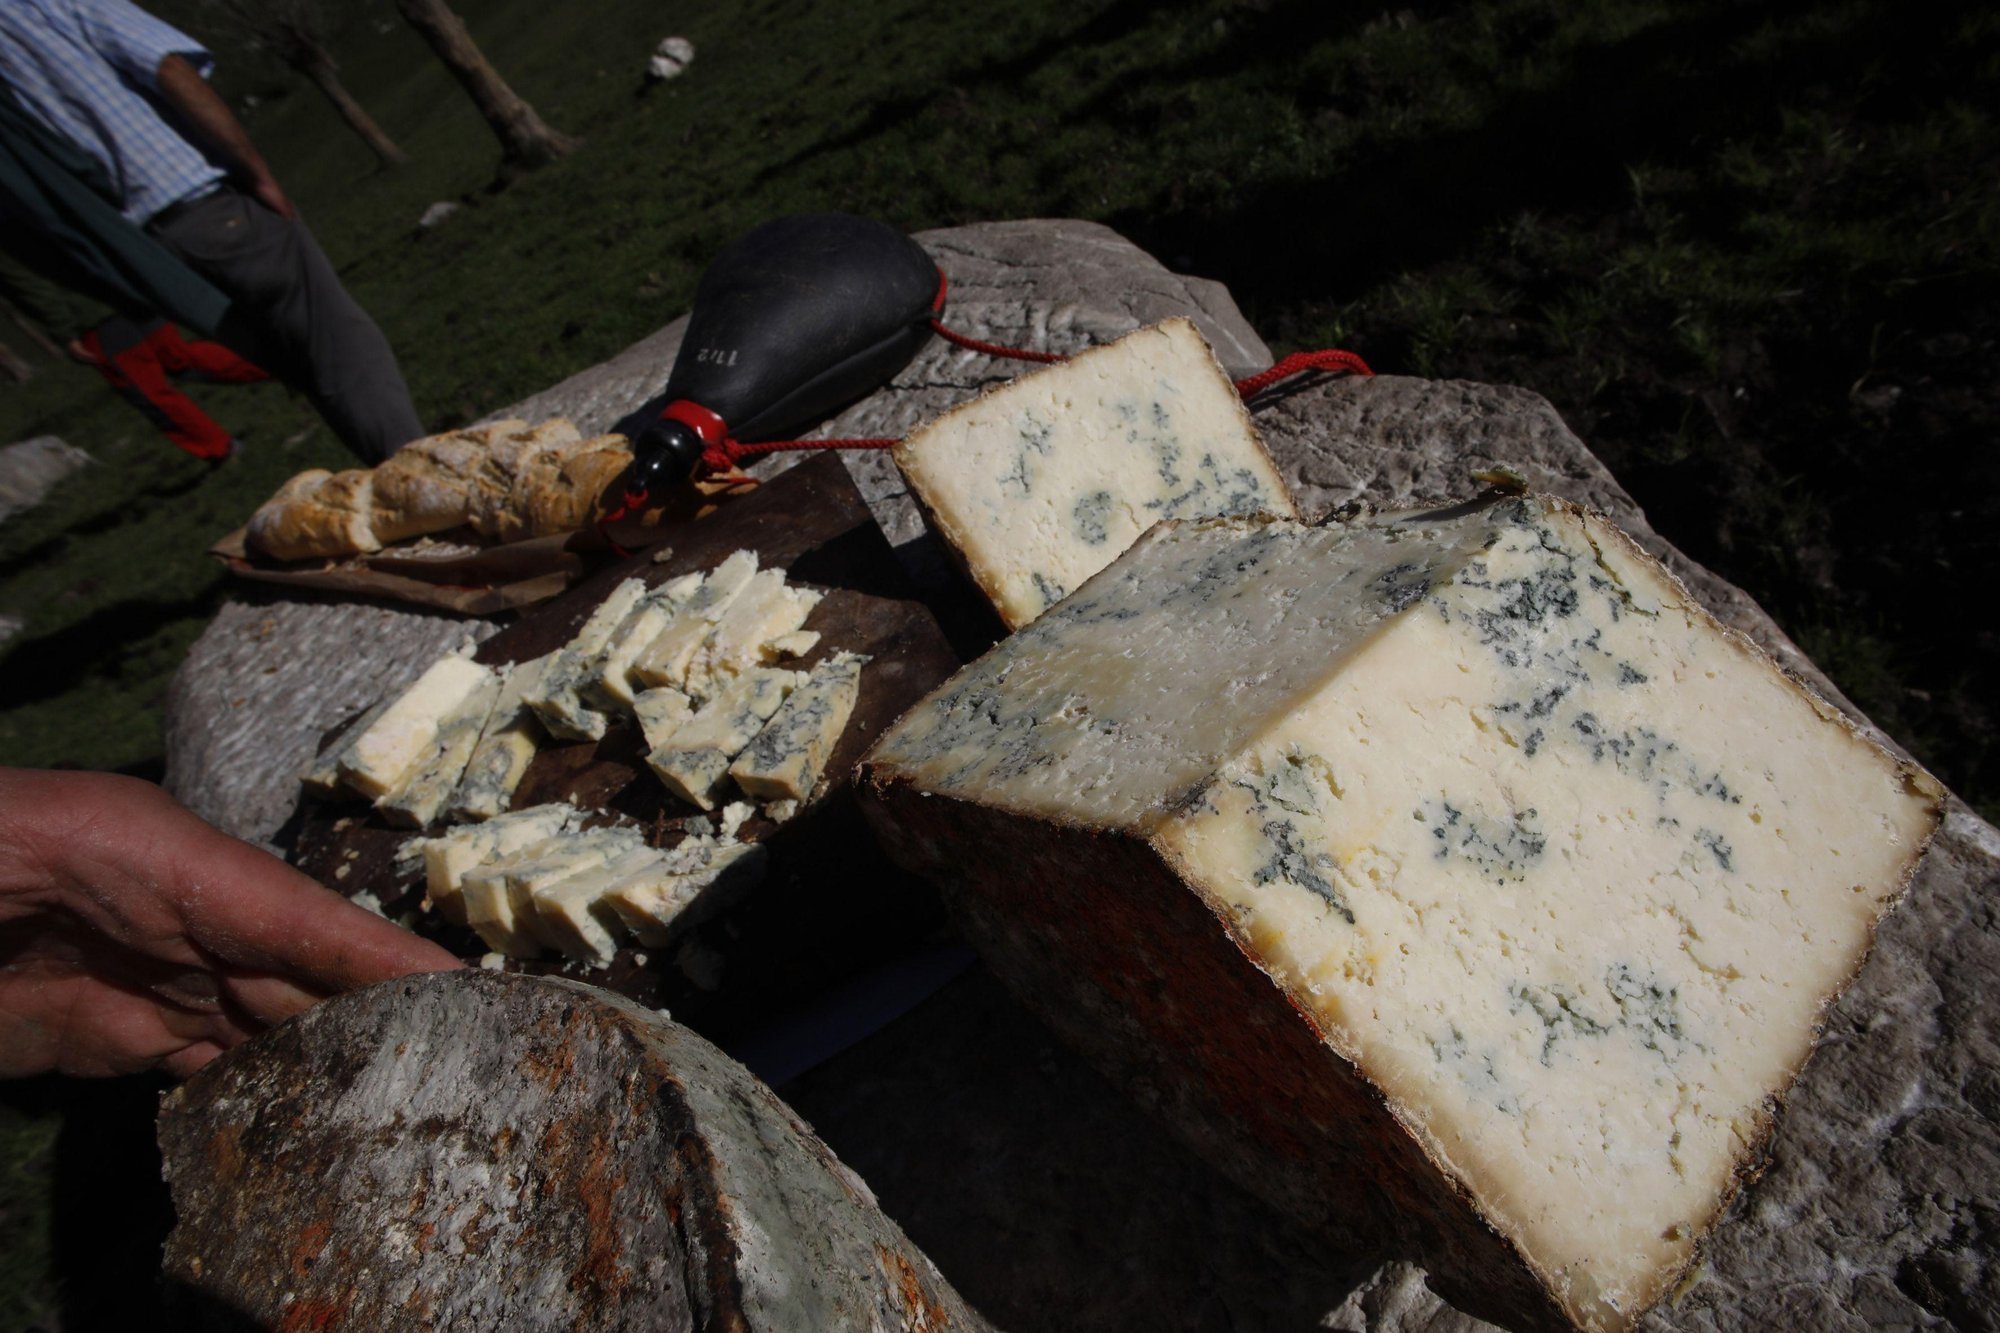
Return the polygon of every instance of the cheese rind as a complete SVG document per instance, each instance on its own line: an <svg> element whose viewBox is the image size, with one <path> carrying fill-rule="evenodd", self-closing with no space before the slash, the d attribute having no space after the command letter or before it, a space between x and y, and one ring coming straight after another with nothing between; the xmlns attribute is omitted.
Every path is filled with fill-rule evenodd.
<svg viewBox="0 0 2000 1333"><path fill-rule="evenodd" d="M1157 520L1262 512L1295 517L1293 502L1234 387L1191 322L1177 316L1023 377L953 410L913 432L894 451L895 460L930 519L1011 630L1026 624L1115 559Z"/></svg>
<svg viewBox="0 0 2000 1333"><path fill-rule="evenodd" d="M729 774L747 795L760 800L807 800L845 727L858 700L861 669L869 658L844 651L819 663L804 682L795 689L762 730L730 766Z"/></svg>
<svg viewBox="0 0 2000 1333"><path fill-rule="evenodd" d="M1625 1330L1670 1286L1724 1206L1814 1041L1822 1015L1864 959L1877 918L1900 896L1938 816L1938 787L1862 736L1700 608L1660 566L1599 517L1532 497L1426 515L1384 515L1330 528L1257 521L1169 526L909 713L869 755L872 809L899 858L940 878L995 966L1023 993L1069 986L1043 1013L1113 1065L1187 1071L1173 1088L1196 1136L1234 1135L1226 1157L1253 1188L1302 1209L1363 1178L1356 1142L1373 1143L1381 1198L1342 1206L1368 1217L1389 1198L1408 1208L1403 1239L1442 1282L1519 1326ZM1162 986L1204 1028L1179 1046L1144 1000ZM1055 927L1036 876L1070 885ZM1217 1048L1230 1050L1228 1103L1215 1104ZM1261 1097L1291 1146L1257 1137ZM1160 1044L1138 1056L1115 1045L1127 1029ZM1042 864L1026 849L1057 838L1069 851Z"/></svg>
<svg viewBox="0 0 2000 1333"><path fill-rule="evenodd" d="M726 778L732 760L754 739L801 678L798 672L758 666L731 679L694 717L677 728L668 745L650 753L646 762L671 791L705 810L714 809L718 790Z"/></svg>
<svg viewBox="0 0 2000 1333"><path fill-rule="evenodd" d="M492 679L492 671L455 652L434 663L357 737L339 761L342 782L370 798L380 798L391 791L424 760L436 742L441 722Z"/></svg>

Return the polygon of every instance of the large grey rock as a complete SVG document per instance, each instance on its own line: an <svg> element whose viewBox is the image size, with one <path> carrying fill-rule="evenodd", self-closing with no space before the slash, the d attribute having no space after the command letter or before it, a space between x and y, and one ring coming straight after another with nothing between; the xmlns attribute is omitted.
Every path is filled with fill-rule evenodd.
<svg viewBox="0 0 2000 1333"><path fill-rule="evenodd" d="M271 1329L478 1330L733 1330L737 1333L885 1333L890 1329L989 1333L981 1320L878 1207L872 1195L766 1086L690 1030L605 992L560 979L497 975L475 969L394 980L325 1002L217 1060L164 1099L158 1131L178 1221L164 1248L168 1274L211 1301ZM228 1314L205 1327L241 1328Z"/></svg>
<svg viewBox="0 0 2000 1333"><path fill-rule="evenodd" d="M71 446L56 436L39 436L0 448L0 522L39 504L60 481L94 461L84 450Z"/></svg>

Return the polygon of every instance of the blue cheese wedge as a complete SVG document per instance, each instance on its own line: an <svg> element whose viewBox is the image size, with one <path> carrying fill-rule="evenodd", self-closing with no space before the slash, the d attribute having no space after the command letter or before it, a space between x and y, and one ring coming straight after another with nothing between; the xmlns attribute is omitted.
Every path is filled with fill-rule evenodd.
<svg viewBox="0 0 2000 1333"><path fill-rule="evenodd" d="M803 802L809 797L858 700L860 672L868 657L842 652L819 663L804 682L794 690L764 728L731 765L728 772L742 791L758 800Z"/></svg>
<svg viewBox="0 0 2000 1333"><path fill-rule="evenodd" d="M713 810L732 761L754 739L802 677L799 672L758 666L730 679L710 701L675 731L668 744L650 753L646 762L671 791L705 810Z"/></svg>
<svg viewBox="0 0 2000 1333"><path fill-rule="evenodd" d="M1513 1325L1624 1331L1679 1279L1772 1129L1772 1113L1811 1052L1824 1014L1866 957L1878 919L1897 902L1939 817L1940 788L1885 751L1708 614L1660 565L1599 515L1531 496L1429 514L1380 515L1317 527L1273 518L1168 524L908 713L868 756L871 814L897 858L939 878L994 968L1106 1067L1146 1069L1150 1087L1205 1137L1221 1133L1240 1180L1282 1202L1380 1189L1370 1216L1401 1216L1400 1244L1477 1311Z"/></svg>
<svg viewBox="0 0 2000 1333"><path fill-rule="evenodd" d="M739 549L722 562L690 596L671 624L637 656L628 672L631 680L641 686L686 689L689 667L717 624L757 574L757 555L751 551Z"/></svg>
<svg viewBox="0 0 2000 1333"><path fill-rule="evenodd" d="M465 873L545 842L573 828L583 815L568 803L552 803L493 817L482 823L455 829L435 837L413 840L405 849L422 853L427 892L432 908L446 919L460 925L467 924L461 897L461 882Z"/></svg>
<svg viewBox="0 0 2000 1333"><path fill-rule="evenodd" d="M554 947L556 938L539 920L534 904L535 892L602 865L643 845L641 834L631 829L601 829L561 835L464 873L460 887L466 921L492 949L512 957L535 957L545 947Z"/></svg>
<svg viewBox="0 0 2000 1333"><path fill-rule="evenodd" d="M499 672L489 672L487 679L454 708L439 719L437 737L428 755L391 791L374 803L391 825L408 828L424 828L434 823L459 785L503 690L503 680Z"/></svg>
<svg viewBox="0 0 2000 1333"><path fill-rule="evenodd" d="M526 699L548 731L560 739L580 741L600 739L607 733L607 715L586 705L580 692L619 628L647 591L642 579L628 579L620 583L592 613L574 638L550 661Z"/></svg>
<svg viewBox="0 0 2000 1333"><path fill-rule="evenodd" d="M525 697L537 687L542 673L557 654L552 654L500 669L503 678L500 691L447 809L449 817L460 822L490 819L509 811L516 791L545 733Z"/></svg>
<svg viewBox="0 0 2000 1333"><path fill-rule="evenodd" d="M641 945L651 948L667 947L683 932L736 901L761 880L768 866L768 855L761 844L722 842L710 837L689 837L662 858L608 890L603 900Z"/></svg>
<svg viewBox="0 0 2000 1333"><path fill-rule="evenodd" d="M391 703L342 753L338 766L342 783L371 798L380 798L393 791L430 756L436 744L441 724L494 679L491 670L456 652L437 661Z"/></svg>
<svg viewBox="0 0 2000 1333"><path fill-rule="evenodd" d="M1027 623L1107 565L1158 520L1258 513L1295 516L1293 503L1232 383L1190 321L1176 317L1028 375L954 409L910 434L894 451L895 460L930 520L1011 630Z"/></svg>

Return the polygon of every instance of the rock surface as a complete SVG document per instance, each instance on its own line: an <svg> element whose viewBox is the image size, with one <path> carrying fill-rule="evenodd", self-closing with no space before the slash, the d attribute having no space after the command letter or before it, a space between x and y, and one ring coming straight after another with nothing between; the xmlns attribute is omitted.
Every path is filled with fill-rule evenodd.
<svg viewBox="0 0 2000 1333"><path fill-rule="evenodd" d="M577 983L470 971L406 978L329 1000L219 1059L165 1098L158 1129L178 1221L166 1244L166 1272L209 1305L282 1329L740 1330L744 1333L989 1329L877 1206L870 1192L767 1087L699 1037L661 1016Z"/></svg>
<svg viewBox="0 0 2000 1333"><path fill-rule="evenodd" d="M84 450L71 446L56 436L39 436L0 448L0 522L39 504L60 481L94 461Z"/></svg>

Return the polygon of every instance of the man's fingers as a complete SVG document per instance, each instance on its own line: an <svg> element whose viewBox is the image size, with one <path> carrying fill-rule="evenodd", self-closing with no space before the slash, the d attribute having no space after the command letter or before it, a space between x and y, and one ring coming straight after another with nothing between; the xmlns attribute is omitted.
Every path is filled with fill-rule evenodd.
<svg viewBox="0 0 2000 1333"><path fill-rule="evenodd" d="M262 974L227 977L224 985L232 1002L248 1017L266 1026L280 1023L326 997L327 993L305 989L286 977Z"/></svg>
<svg viewBox="0 0 2000 1333"><path fill-rule="evenodd" d="M184 1080L224 1052L226 1048L213 1042L196 1042L166 1057L160 1065L175 1078Z"/></svg>

